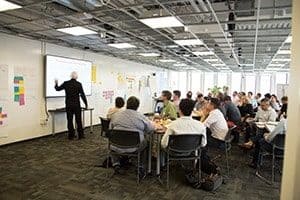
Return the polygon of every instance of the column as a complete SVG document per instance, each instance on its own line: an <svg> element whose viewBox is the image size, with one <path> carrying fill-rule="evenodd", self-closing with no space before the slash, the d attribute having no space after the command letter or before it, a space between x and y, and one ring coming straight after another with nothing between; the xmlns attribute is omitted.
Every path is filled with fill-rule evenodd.
<svg viewBox="0 0 300 200"><path fill-rule="evenodd" d="M285 147L284 164L282 184L281 193L281 200L294 200L299 199L300 195L299 184L300 186L300 139L299 135L300 125L299 121L300 119L300 83L299 79L300 73L300 14L300 0L293 0L292 17L292 33L293 37L292 44L291 64L290 75L289 96L289 108L293 108L288 110L288 127Z"/></svg>

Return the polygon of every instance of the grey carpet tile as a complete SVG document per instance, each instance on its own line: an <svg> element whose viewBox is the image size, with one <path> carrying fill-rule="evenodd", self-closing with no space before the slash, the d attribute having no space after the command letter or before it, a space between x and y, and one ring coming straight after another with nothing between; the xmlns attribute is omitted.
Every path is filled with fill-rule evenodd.
<svg viewBox="0 0 300 200"><path fill-rule="evenodd" d="M242 199L249 200L259 199L266 200L275 200L279 199L280 193L280 183L269 185L263 182L255 176L255 170L249 168L246 164L249 160L249 155L241 151L237 146L233 146L230 158L230 175L226 178L226 182L216 192L209 192L194 189L187 185L185 181L183 171L177 166L172 166L171 171L171 188L169 192L164 185L161 185L155 176L149 176L138 185L136 183L135 167L133 166L129 169L125 175L113 175L113 170L94 166L101 164L106 155L107 141L100 136L100 129L98 126L93 133L86 132L86 139L70 141L66 139L66 134L58 134L55 136L46 137L20 143L0 147L0 200L17 200L21 199L40 200L103 200L130 200L134 199L143 200L152 200L156 199L165 200L171 199L178 200L216 200L223 199L238 200ZM271 176L271 168L270 161L266 160L264 166L263 174L270 179ZM226 174L224 155L215 161ZM209 156L214 157L223 152L209 151ZM278 172L275 180L280 181L280 176ZM165 181L165 171L162 175L162 180ZM153 172L155 169L155 163L153 163Z"/></svg>

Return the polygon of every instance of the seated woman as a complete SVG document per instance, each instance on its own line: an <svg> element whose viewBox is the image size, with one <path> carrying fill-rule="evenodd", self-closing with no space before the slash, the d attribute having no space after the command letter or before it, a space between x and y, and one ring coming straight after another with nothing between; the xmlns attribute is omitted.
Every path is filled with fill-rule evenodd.
<svg viewBox="0 0 300 200"><path fill-rule="evenodd" d="M271 107L277 112L280 111L280 103L276 95L274 94L271 95L270 103Z"/></svg>
<svg viewBox="0 0 300 200"><path fill-rule="evenodd" d="M285 134L287 129L287 120L285 115L284 117L279 123L274 130L270 133L266 133L258 140L256 140L255 145L254 153L252 161L249 165L252 168L256 169L258 165L260 162L260 155L259 157L260 151L261 149L265 150L269 152L272 152L272 142L276 135L281 134Z"/></svg>
<svg viewBox="0 0 300 200"><path fill-rule="evenodd" d="M238 105L238 109L239 108L242 119L243 122L246 118L250 117L254 117L254 112L253 107L249 100L247 96L242 96L240 100L240 105Z"/></svg>
<svg viewBox="0 0 300 200"><path fill-rule="evenodd" d="M125 102L123 98L121 97L117 97L115 100L115 107L110 108L108 111L107 115L107 119L111 119L114 114L120 111L121 111L125 104Z"/></svg>

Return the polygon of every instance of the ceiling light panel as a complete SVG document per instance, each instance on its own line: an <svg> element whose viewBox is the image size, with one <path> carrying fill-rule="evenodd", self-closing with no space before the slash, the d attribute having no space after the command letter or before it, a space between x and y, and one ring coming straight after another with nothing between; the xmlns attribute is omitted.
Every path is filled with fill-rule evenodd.
<svg viewBox="0 0 300 200"><path fill-rule="evenodd" d="M174 40L175 43L182 46L187 46L198 45L202 45L204 44L202 40L196 39L188 39L184 40Z"/></svg>
<svg viewBox="0 0 300 200"><path fill-rule="evenodd" d="M22 7L14 3L12 3L8 1L4 0L0 0L0 12L6 11L8 10L12 10L21 8Z"/></svg>
<svg viewBox="0 0 300 200"><path fill-rule="evenodd" d="M161 59L157 61L165 63L172 63L177 61L170 59Z"/></svg>
<svg viewBox="0 0 300 200"><path fill-rule="evenodd" d="M139 53L138 55L146 57L157 57L161 55L158 53Z"/></svg>
<svg viewBox="0 0 300 200"><path fill-rule="evenodd" d="M137 46L127 43L111 43L113 44L108 44L108 46L120 49L137 48L135 47Z"/></svg>
<svg viewBox="0 0 300 200"><path fill-rule="evenodd" d="M62 32L76 36L86 35L97 34L97 32L91 30L80 26L75 26L77 27L73 27L65 28L58 29L56 30Z"/></svg>
<svg viewBox="0 0 300 200"><path fill-rule="evenodd" d="M215 55L215 53L211 51L207 51L199 52L201 51L196 51L191 53L195 54L193 55L202 56Z"/></svg>
<svg viewBox="0 0 300 200"><path fill-rule="evenodd" d="M172 16L168 17L158 17L154 18L140 19L140 23L141 22L150 27L154 29L159 28L164 28L177 27L181 27L185 26L175 17Z"/></svg>

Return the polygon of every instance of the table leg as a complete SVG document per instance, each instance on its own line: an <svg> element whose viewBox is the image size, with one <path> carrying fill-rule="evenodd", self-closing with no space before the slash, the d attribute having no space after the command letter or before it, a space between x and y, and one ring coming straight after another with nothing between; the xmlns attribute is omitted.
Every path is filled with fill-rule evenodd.
<svg viewBox="0 0 300 200"><path fill-rule="evenodd" d="M161 154L160 150L161 136L161 134L157 134L157 139L158 137L157 144L157 156L156 171L156 175L159 176L160 174L160 152Z"/></svg>
<svg viewBox="0 0 300 200"><path fill-rule="evenodd" d="M54 137L55 133L55 113L53 112L51 113L52 119L52 134Z"/></svg>
<svg viewBox="0 0 300 200"><path fill-rule="evenodd" d="M92 115L93 110L91 108L90 113L90 132L93 133L93 113Z"/></svg>
<svg viewBox="0 0 300 200"><path fill-rule="evenodd" d="M152 170L151 169L151 165L152 151L152 141L153 137L151 136L153 135L152 132L149 136L149 143L148 158L148 174L150 174Z"/></svg>

